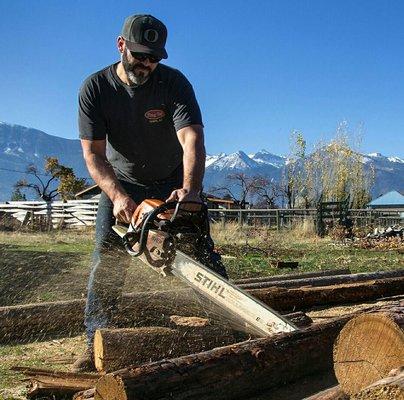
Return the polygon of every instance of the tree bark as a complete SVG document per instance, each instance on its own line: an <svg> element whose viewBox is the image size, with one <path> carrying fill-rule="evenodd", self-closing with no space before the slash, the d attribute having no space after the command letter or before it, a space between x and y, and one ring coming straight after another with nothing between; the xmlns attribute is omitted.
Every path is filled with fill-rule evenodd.
<svg viewBox="0 0 404 400"><path fill-rule="evenodd" d="M83 332L84 328L83 323L85 302L83 298L74 300L0 307L0 343L6 343L12 341L30 341L49 336L62 334L66 336ZM277 311L304 310L314 306L325 305L330 305L368 301L384 297L394 296L403 294L404 278L391 278L387 279L351 284L343 284L334 286L294 289L280 288L259 289L247 291ZM203 316L211 316L209 310L203 309L194 292L187 289L172 291L128 293L123 296L122 304L117 316L117 322L119 326L141 326L154 325L165 326L169 325L169 317L173 314Z"/></svg>
<svg viewBox="0 0 404 400"><path fill-rule="evenodd" d="M392 400L390 399L403 400L404 398L404 372L403 368L392 370L387 378L382 379L374 383L351 397L352 400Z"/></svg>
<svg viewBox="0 0 404 400"><path fill-rule="evenodd" d="M330 388L322 391L309 397L307 397L303 400L349 400L349 398L341 389L339 385Z"/></svg>
<svg viewBox="0 0 404 400"><path fill-rule="evenodd" d="M362 282L377 279L384 279L400 277L404 277L404 270L396 270L392 271L384 271L368 273L349 274L326 276L307 277L290 280L279 280L267 282L249 283L237 285L244 290L277 287L282 287L289 288L311 286L313 287L335 285L345 283L351 283Z"/></svg>
<svg viewBox="0 0 404 400"><path fill-rule="evenodd" d="M42 369L21 367L13 367L12 369L20 372L29 377L30 381L27 396L29 398L46 397L50 397L54 396L58 398L66 396L73 396L74 393L92 388L100 377L100 374L80 373L65 372Z"/></svg>
<svg viewBox="0 0 404 400"><path fill-rule="evenodd" d="M385 297L395 296L404 294L404 278L391 278L387 279L366 281L367 282L350 283L320 287L316 287L294 288L290 289L284 288L274 288L250 290L249 293L257 298L277 311L300 310L306 310L314 306L323 305L331 305L363 302Z"/></svg>
<svg viewBox="0 0 404 400"><path fill-rule="evenodd" d="M349 395L355 394L372 383L386 377L391 370L404 364L404 305L383 312L360 315L349 322L340 333L334 347L334 369L341 388Z"/></svg>
<svg viewBox="0 0 404 400"><path fill-rule="evenodd" d="M245 278L239 279L234 281L235 284L239 285L253 283L269 282L278 281L300 279L309 278L311 277L328 276L351 274L351 271L348 269L332 269L330 270L325 270L305 273L289 274L259 277L249 278Z"/></svg>
<svg viewBox="0 0 404 400"><path fill-rule="evenodd" d="M334 341L342 328L352 315L336 319L324 324L315 324L303 330L275 335L271 337L252 340L200 353L128 368L103 376L96 384L95 400L108 399L147 399L174 398L180 400L200 398L207 399L232 399L239 398L283 384L295 381L305 376L326 371L332 368L332 349Z"/></svg>
<svg viewBox="0 0 404 400"><path fill-rule="evenodd" d="M249 339L248 335L227 328L221 325L215 325L205 318L193 317L171 316L172 328L156 327L149 327L114 329L101 329L96 331L94 341L94 356L96 369L100 372L111 372L132 365L136 365L165 358L171 358L203 351ZM311 318L301 312L284 315L292 322L300 327L308 326L312 322Z"/></svg>

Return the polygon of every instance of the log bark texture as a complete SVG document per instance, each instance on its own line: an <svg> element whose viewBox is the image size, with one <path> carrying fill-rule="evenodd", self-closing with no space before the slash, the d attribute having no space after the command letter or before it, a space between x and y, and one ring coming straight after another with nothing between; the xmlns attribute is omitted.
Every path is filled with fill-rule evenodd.
<svg viewBox="0 0 404 400"><path fill-rule="evenodd" d="M322 391L309 397L304 398L303 400L349 400L349 396L346 395L342 390L339 385L337 385L333 387Z"/></svg>
<svg viewBox="0 0 404 400"><path fill-rule="evenodd" d="M83 326L85 299L75 300L32 304L4 307L0 307L0 343L7 343L11 341L30 341L45 337L61 335L67 336L85 331ZM291 289L281 288L259 289L248 291L277 311L304 310L314 306L350 303L368 301L380 298L404 294L404 278L391 278L360 283L335 285L337 286ZM162 291L151 293L128 293L123 296L122 305L117 316L117 322L119 326L145 326L150 325L169 326L169 317L173 314L203 316L210 315L208 310L202 308L194 293L190 289L172 291Z"/></svg>
<svg viewBox="0 0 404 400"><path fill-rule="evenodd" d="M27 396L29 398L36 398L40 397L49 398L71 397L77 392L89 389L95 386L96 381L100 378L101 374L85 373L79 373L65 372L43 369L20 367L13 367L12 369L20 372L29 377L29 384Z"/></svg>
<svg viewBox="0 0 404 400"><path fill-rule="evenodd" d="M332 349L333 343L342 327L351 317L347 316L322 324L315 324L303 330L285 334L279 334L269 338L257 339L215 349L210 351L128 368L103 376L96 384L95 399L149 399L171 398L180 399L194 399L200 397L206 399L232 399L250 395L259 390L265 390L283 383L292 382L304 376L329 370L332 366Z"/></svg>
<svg viewBox="0 0 404 400"><path fill-rule="evenodd" d="M100 372L111 372L132 365L139 365L143 363L200 352L242 341L250 338L246 334L232 330L220 325L215 325L205 318L196 317L170 316L172 328L160 327L148 327L113 329L101 329L96 331L94 341L94 356L96 369ZM300 327L308 326L312 322L311 318L301 312L284 315L292 322Z"/></svg>
<svg viewBox="0 0 404 400"><path fill-rule="evenodd" d="M249 293L257 298L277 311L300 310L306 310L314 306L344 304L369 301L385 297L395 296L404 294L404 278L388 278L390 279L377 280L320 287L294 288L293 289L279 288L260 289L250 290Z"/></svg>
<svg viewBox="0 0 404 400"><path fill-rule="evenodd" d="M391 371L388 377L380 380L374 383L355 395L351 396L351 400L404 400L404 367Z"/></svg>
<svg viewBox="0 0 404 400"><path fill-rule="evenodd" d="M348 322L339 335L334 346L334 370L339 383L344 392L350 395L355 394L367 386L387 376L391 370L404 365L404 305L383 312L360 315Z"/></svg>
<svg viewBox="0 0 404 400"><path fill-rule="evenodd" d="M352 273L349 269L332 269L326 270L312 272L277 275L249 278L244 278L233 281L237 285L252 283L270 282L275 281L290 280L307 278L323 276L343 275Z"/></svg>
<svg viewBox="0 0 404 400"><path fill-rule="evenodd" d="M404 270L395 270L391 271L384 271L368 273L349 274L326 276L307 277L290 280L277 280L269 282L250 283L237 285L244 290L251 289L255 289L275 287L282 287L289 288L311 286L313 287L335 285L345 283L351 283L362 282L377 279L384 279L400 277L404 277Z"/></svg>

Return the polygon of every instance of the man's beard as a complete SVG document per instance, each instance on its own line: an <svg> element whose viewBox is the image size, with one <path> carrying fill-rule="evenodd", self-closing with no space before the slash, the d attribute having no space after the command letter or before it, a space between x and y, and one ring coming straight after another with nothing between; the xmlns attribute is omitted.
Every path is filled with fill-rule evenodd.
<svg viewBox="0 0 404 400"><path fill-rule="evenodd" d="M140 62L135 61L134 63L130 63L128 59L125 51L123 51L121 59L122 65L125 71L130 84L139 85L143 84L148 80L150 75L152 71L149 67L145 66Z"/></svg>

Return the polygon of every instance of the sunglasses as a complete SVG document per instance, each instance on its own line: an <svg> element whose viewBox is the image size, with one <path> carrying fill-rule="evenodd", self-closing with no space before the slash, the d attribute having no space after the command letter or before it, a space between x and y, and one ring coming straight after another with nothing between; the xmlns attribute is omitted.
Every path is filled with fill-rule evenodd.
<svg viewBox="0 0 404 400"><path fill-rule="evenodd" d="M161 61L161 58L160 58L143 53L135 52L130 52L132 56L132 57L136 58L138 61L142 62L148 59L150 63L157 63Z"/></svg>

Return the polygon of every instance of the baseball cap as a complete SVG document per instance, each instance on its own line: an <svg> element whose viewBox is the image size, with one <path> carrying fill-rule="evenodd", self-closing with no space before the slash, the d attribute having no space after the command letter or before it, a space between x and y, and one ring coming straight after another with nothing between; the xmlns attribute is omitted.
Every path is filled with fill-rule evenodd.
<svg viewBox="0 0 404 400"><path fill-rule="evenodd" d="M150 15L133 15L126 18L122 30L121 36L125 39L127 47L130 51L143 53L166 59L168 56L165 47L167 35L167 28L160 20Z"/></svg>

